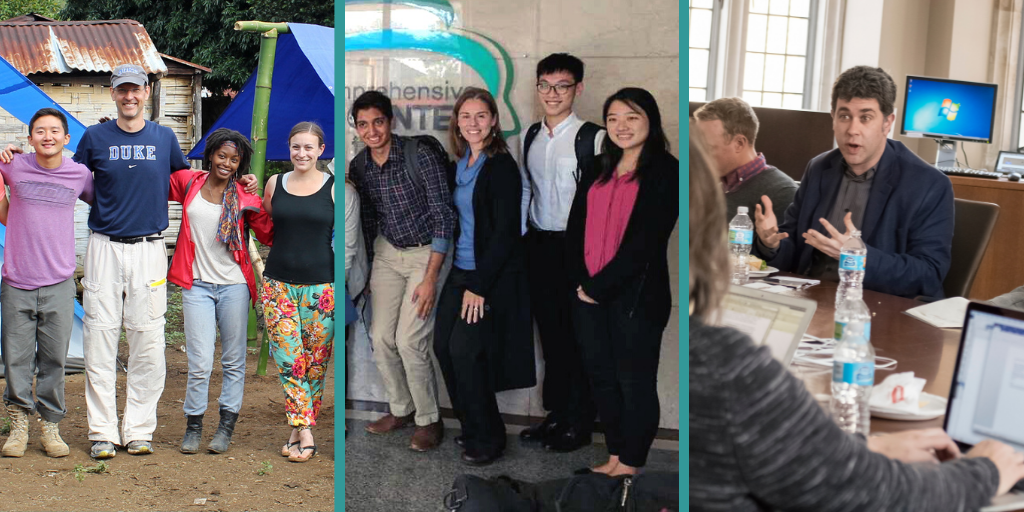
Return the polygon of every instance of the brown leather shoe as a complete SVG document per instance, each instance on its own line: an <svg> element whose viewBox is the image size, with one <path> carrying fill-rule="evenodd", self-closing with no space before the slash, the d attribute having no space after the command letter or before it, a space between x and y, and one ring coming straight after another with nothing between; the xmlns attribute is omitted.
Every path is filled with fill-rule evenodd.
<svg viewBox="0 0 1024 512"><path fill-rule="evenodd" d="M417 426L412 437L410 448L415 451L424 452L436 448L442 441L444 434L443 422L439 421L426 426Z"/></svg>
<svg viewBox="0 0 1024 512"><path fill-rule="evenodd" d="M403 417L395 416L389 413L376 421L369 424L365 427L366 432L376 434L384 434L407 426L413 423L415 412Z"/></svg>

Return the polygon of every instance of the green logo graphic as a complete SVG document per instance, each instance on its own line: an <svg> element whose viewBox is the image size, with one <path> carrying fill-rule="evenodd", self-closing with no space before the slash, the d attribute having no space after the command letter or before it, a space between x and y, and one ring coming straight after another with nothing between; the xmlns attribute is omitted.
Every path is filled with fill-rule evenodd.
<svg viewBox="0 0 1024 512"><path fill-rule="evenodd" d="M521 124L510 98L510 90L514 81L514 67L509 53L494 39L475 31L450 27L456 18L454 10L448 0L345 0L345 5L380 4L401 4L420 8L437 16L447 28L443 31L422 30L388 29L345 35L345 52L376 50L410 50L423 51L445 55L456 59L468 65L481 76L487 89L497 98L501 98L511 114L513 125L511 129L502 132L505 137L516 135L521 131ZM502 71L504 71L504 78L502 86ZM498 63L498 56L504 70Z"/></svg>

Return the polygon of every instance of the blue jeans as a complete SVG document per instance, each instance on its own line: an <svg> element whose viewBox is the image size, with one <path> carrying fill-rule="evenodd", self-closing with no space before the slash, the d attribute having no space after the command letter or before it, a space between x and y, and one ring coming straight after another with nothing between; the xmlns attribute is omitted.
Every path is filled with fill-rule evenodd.
<svg viewBox="0 0 1024 512"><path fill-rule="evenodd" d="M246 363L246 339L250 296L247 284L218 285L194 280L192 289L182 289L182 298L187 357L189 370L184 408L185 415L203 415L209 400L209 382L212 371L218 327L220 332L222 354L221 358L223 378L219 407L238 414L242 404Z"/></svg>

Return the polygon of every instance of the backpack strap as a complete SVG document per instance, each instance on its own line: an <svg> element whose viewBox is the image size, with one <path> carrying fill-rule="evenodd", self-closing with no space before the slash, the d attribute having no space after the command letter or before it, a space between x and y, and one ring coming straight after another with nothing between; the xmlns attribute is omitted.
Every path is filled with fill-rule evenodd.
<svg viewBox="0 0 1024 512"><path fill-rule="evenodd" d="M369 158L369 148L366 148L355 156L352 161L352 166L350 174L350 179L361 186L363 185L363 178L365 174L366 158Z"/></svg>
<svg viewBox="0 0 1024 512"><path fill-rule="evenodd" d="M577 132L575 139L575 151L577 162L577 169L574 176L578 185L581 175L581 170L590 166L595 158L595 140L597 135L603 128L599 125L586 120Z"/></svg>
<svg viewBox="0 0 1024 512"><path fill-rule="evenodd" d="M426 193L424 179L418 161L418 152L419 142L416 137L402 137L405 168L414 186L421 196L425 196Z"/></svg>
<svg viewBox="0 0 1024 512"><path fill-rule="evenodd" d="M527 179L532 183L532 177L528 163L528 156L531 145L538 134L542 126L542 122L538 122L531 125L528 129L524 139L523 165Z"/></svg>

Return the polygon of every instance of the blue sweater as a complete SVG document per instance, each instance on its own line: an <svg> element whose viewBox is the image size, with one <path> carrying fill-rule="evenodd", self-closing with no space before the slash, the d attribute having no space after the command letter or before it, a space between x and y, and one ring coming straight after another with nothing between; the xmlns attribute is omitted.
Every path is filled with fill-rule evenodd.
<svg viewBox="0 0 1024 512"><path fill-rule="evenodd" d="M889 140L877 168L860 231L868 249L864 285L867 289L907 297L922 295L940 298L944 296L942 283L949 269L954 225L954 201L952 185L948 177L922 160L898 141ZM842 155L837 148L811 159L793 201L787 210L779 231L788 233L789 237L783 240L773 258L767 258L768 264L781 270L806 274L810 271L815 249L804 241L802 235L811 228L827 234L819 219L828 215L836 198L843 174Z"/></svg>

